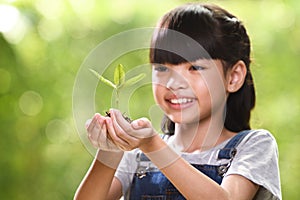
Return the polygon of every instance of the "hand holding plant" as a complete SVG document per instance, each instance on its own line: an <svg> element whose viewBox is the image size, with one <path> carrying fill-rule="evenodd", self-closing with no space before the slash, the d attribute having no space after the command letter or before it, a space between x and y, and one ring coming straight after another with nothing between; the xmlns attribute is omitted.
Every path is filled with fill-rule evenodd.
<svg viewBox="0 0 300 200"><path fill-rule="evenodd" d="M86 124L86 126L88 134L88 138L93 146L102 150L107 151L119 152L120 150L113 142L110 138L107 128L106 117L102 116L98 113L96 113L93 118L93 119L88 121Z"/></svg>
<svg viewBox="0 0 300 200"><path fill-rule="evenodd" d="M97 113L93 118L93 119L87 122L86 126L88 134L88 137L93 146L102 150L109 151L120 151L120 148L125 150L121 144L116 145L116 142L112 140L111 135L115 136L115 132L113 124L112 119L110 119L111 115L110 112L106 112L106 116L102 116ZM119 64L114 71L114 81L110 81L110 80L104 77L94 70L90 69L91 72L103 83L115 89L116 93L115 105L119 108L119 98L121 90L124 88L134 85L145 77L145 74L143 73L126 80L126 76L125 71L123 65ZM126 121L129 126L132 121L131 119L121 114L123 116L123 120Z"/></svg>
<svg viewBox="0 0 300 200"><path fill-rule="evenodd" d="M158 135L152 126L151 122L146 118L141 118L134 120L131 124L126 121L120 111L115 109L111 109L110 112L111 114L111 118L107 120L108 124L107 125L109 134L112 140L119 147L123 150L128 151L137 148L139 148L144 145L148 145L150 141L155 137L152 136Z"/></svg>

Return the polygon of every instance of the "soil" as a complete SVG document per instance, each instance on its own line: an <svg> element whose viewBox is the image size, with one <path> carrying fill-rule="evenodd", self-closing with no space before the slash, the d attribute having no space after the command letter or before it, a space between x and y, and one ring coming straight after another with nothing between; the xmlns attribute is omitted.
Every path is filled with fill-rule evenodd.
<svg viewBox="0 0 300 200"><path fill-rule="evenodd" d="M131 119L127 116L123 114L122 113L123 118L130 123L134 120ZM105 112L106 114L106 116L111 117L109 112Z"/></svg>

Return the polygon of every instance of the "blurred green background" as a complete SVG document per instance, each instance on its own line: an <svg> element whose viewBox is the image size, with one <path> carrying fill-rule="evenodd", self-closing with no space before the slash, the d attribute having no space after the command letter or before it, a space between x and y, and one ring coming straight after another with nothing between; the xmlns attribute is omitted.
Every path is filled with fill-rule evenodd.
<svg viewBox="0 0 300 200"><path fill-rule="evenodd" d="M159 17L172 8L187 1L163 0L38 0L0 0L0 130L1 134L0 145L0 199L13 199L17 200L30 199L71 199L93 158L82 143L78 135L72 112L72 99L73 87L77 72L86 57L99 43L113 35L129 29L154 26ZM300 0L227 1L211 1L224 7L239 17L247 27L253 46L253 61L252 68L255 80L257 95L257 106L253 113L252 124L253 128L265 128L270 130L277 139L279 147L283 199L293 200L300 198L300 170L299 143L300 137L298 133L300 122L299 58L300 50ZM135 101L129 101L133 117L143 116L147 105L153 105L150 86L146 86L132 95ZM122 62L128 69L142 63L148 63L146 52L123 55ZM98 91L108 96L96 96L96 104L101 112L109 107L110 88L99 86ZM108 69L107 76L111 77Z"/></svg>

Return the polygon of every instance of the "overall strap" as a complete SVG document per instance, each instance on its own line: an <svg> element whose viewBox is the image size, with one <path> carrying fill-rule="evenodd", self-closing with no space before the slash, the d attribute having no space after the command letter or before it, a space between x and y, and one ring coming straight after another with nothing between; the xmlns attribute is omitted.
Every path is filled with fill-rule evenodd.
<svg viewBox="0 0 300 200"><path fill-rule="evenodd" d="M136 161L139 162L146 162L151 160L143 153L143 152L139 150L139 151L136 156Z"/></svg>
<svg viewBox="0 0 300 200"><path fill-rule="evenodd" d="M218 154L218 159L232 159L235 155L237 151L236 148L246 135L252 131L250 130L245 130L240 132L236 135L226 144L224 148L220 149L219 153Z"/></svg>

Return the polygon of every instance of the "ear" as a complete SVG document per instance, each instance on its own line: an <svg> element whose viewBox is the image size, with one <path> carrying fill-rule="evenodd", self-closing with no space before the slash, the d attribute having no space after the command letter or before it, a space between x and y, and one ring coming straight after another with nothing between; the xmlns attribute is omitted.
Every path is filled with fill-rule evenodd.
<svg viewBox="0 0 300 200"><path fill-rule="evenodd" d="M227 88L226 88L229 93L233 93L237 91L241 88L244 83L247 72L247 69L245 63L241 60L239 60L232 68L227 71L226 79L227 81Z"/></svg>

